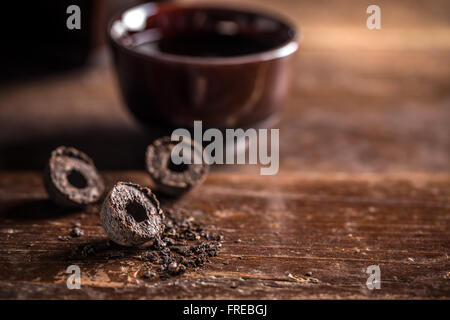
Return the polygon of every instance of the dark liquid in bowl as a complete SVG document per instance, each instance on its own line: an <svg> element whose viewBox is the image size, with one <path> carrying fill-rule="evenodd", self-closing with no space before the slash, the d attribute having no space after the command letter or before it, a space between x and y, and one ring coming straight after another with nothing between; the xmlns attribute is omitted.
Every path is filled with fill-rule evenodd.
<svg viewBox="0 0 450 320"><path fill-rule="evenodd" d="M272 44L251 37L240 35L206 34L200 35L181 35L174 37L165 38L155 41L144 43L134 48L141 53L149 53L160 52L177 55L200 57L228 57L237 56L261 52L273 48Z"/></svg>

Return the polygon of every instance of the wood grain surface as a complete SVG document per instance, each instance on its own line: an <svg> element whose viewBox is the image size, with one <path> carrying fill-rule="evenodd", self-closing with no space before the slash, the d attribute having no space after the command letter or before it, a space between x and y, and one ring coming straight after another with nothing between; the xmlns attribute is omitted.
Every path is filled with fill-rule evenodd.
<svg viewBox="0 0 450 320"><path fill-rule="evenodd" d="M211 173L204 185L174 205L186 209L201 223L224 235L223 249L204 269L166 280L145 280L137 275L145 263L128 256L113 258L105 251L83 259L70 257L74 248L107 240L96 212L66 212L49 202L38 173L17 173L1 174L0 197L2 224L0 231L0 298L130 298L134 299L197 298L262 298L266 299L299 298L449 298L449 292L449 187L449 178L422 176L397 177L330 175L310 177L285 176L268 179L252 175ZM82 274L82 290L67 290L65 269L72 264L80 266ZM143 184L149 184L148 177L139 171L107 174L109 186L116 180L130 180ZM380 265L382 279L381 289L370 291L365 284L368 277L364 270L371 265ZM57 237L69 235L75 221L80 222L85 235L61 242Z"/></svg>
<svg viewBox="0 0 450 320"><path fill-rule="evenodd" d="M450 64L450 6L447 1L378 1L382 11L382 30L370 31L365 26L367 1L348 1L250 0L245 5L255 5L286 14L301 28L303 39L280 127L280 173L272 177L260 176L258 166L215 166L203 185L172 205L189 211L199 222L224 235L222 250L205 268L163 281L146 280L138 276L143 263L130 256L111 257L106 251L78 260L69 254L78 246L106 241L95 206L85 211L67 211L53 205L44 191L41 174L51 150L60 144L76 146L92 156L110 188L116 180L128 180L146 185L150 182L143 170L145 146L155 138L131 117L120 98L114 73L104 50L87 68L38 76L28 74L0 82L0 298L13 299L64 298L110 299L243 298L290 299L395 298L450 298ZM82 273L82 290L67 290L65 269L72 264L80 265ZM381 290L367 290L366 267L379 264L381 271ZM80 222L85 234L62 242L57 237L69 235L74 221ZM226 1L241 5L243 1Z"/></svg>

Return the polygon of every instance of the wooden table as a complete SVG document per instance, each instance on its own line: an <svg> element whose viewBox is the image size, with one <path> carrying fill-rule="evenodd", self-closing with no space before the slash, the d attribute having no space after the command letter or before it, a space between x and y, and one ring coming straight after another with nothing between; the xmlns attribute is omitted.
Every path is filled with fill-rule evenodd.
<svg viewBox="0 0 450 320"><path fill-rule="evenodd" d="M121 102L113 72L106 59L84 69L36 78L14 79L0 86L0 271L0 298L86 298L90 299L241 298L295 299L328 298L450 298L450 136L448 126L450 119L450 79L449 4L445 1L380 1L382 12L382 30L370 31L365 26L367 2L359 1L331 1L324 7L313 1L283 0L273 2L252 0L251 3L287 14L301 26L304 38L297 60L292 86L280 127L280 173L274 176L260 176L258 166L215 167L203 185L176 203L177 207L187 209L199 221L224 235L223 248L204 269L163 281L149 281L136 276L143 263L126 257L109 258L100 254L82 259L70 259L71 248L106 240L96 210L67 212L49 203L41 179L41 172L51 149L61 144L76 146L92 155L110 187L116 180L129 180L148 185L149 181L143 169L143 152L152 137L132 119ZM82 290L67 290L65 269L72 264L80 266L82 273ZM377 264L381 271L381 290L368 290L366 268ZM81 237L59 242L58 237L69 234L74 221L79 221L86 233Z"/></svg>

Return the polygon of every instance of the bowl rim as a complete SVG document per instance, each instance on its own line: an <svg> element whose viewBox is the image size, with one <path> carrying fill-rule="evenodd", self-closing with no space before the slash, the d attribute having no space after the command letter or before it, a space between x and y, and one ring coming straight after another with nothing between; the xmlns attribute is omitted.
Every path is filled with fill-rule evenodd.
<svg viewBox="0 0 450 320"><path fill-rule="evenodd" d="M299 27L294 24L291 19L278 13L274 13L264 9L256 8L245 5L236 5L219 3L215 4L207 3L198 3L192 4L186 3L182 4L178 3L163 3L148 2L137 5L134 5L123 8L113 15L109 19L106 29L107 38L110 44L132 55L149 59L154 59L168 62L201 65L230 65L260 62L279 59L291 55L297 51L302 38L302 34ZM178 9L227 10L271 18L288 27L292 32L292 37L288 40L279 45L267 50L238 56L222 57L200 57L172 54L158 51L156 54L143 53L126 46L119 41L111 34L113 23L121 19L122 15L129 10L148 5Z"/></svg>

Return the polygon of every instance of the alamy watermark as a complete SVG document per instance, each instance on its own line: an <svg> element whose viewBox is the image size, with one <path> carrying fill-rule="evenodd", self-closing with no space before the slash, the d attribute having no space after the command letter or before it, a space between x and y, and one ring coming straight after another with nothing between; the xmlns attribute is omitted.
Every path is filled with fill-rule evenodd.
<svg viewBox="0 0 450 320"><path fill-rule="evenodd" d="M365 272L370 275L366 281L366 285L369 290L377 289L381 289L381 270L379 266L380 265L369 265L365 271Z"/></svg>
<svg viewBox="0 0 450 320"><path fill-rule="evenodd" d="M371 5L367 7L366 12L368 14L372 14L367 18L366 22L366 25L369 30L380 30L381 28L381 10L379 6L377 5Z"/></svg>
<svg viewBox="0 0 450 320"><path fill-rule="evenodd" d="M68 278L66 282L67 288L71 290L76 289L81 289L81 271L79 266L75 265L71 265L66 269L66 273L71 274Z"/></svg>
<svg viewBox="0 0 450 320"><path fill-rule="evenodd" d="M225 129L225 138L222 130L214 128L210 128L203 132L202 125L202 121L194 121L194 142L201 146L208 142L203 151L203 155L191 150L191 145L184 140L192 140L191 134L189 130L181 128L174 130L171 136L171 140L175 142L180 142L172 149L171 156L171 160L175 165L186 164L201 164L204 162L208 164L259 164L264 166L260 168L260 175L273 175L277 173L279 169L279 129L258 129L250 128L244 131L243 129Z"/></svg>
<svg viewBox="0 0 450 320"><path fill-rule="evenodd" d="M81 28L81 10L79 6L77 5L71 5L67 7L66 12L66 13L71 15L66 19L66 25L69 30L75 30L73 29L80 30Z"/></svg>

